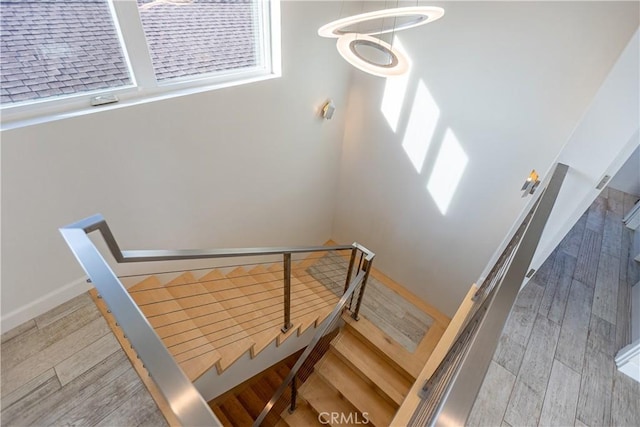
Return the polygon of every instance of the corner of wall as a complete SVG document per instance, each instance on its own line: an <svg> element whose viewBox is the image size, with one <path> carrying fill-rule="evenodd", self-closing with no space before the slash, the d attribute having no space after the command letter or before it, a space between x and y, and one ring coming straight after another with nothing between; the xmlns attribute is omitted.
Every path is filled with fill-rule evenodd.
<svg viewBox="0 0 640 427"><path fill-rule="evenodd" d="M37 316L89 290L92 286L87 283L87 277L82 277L67 284L47 294L41 296L28 304L8 313L3 313L0 319L0 325L1 333L4 333Z"/></svg>

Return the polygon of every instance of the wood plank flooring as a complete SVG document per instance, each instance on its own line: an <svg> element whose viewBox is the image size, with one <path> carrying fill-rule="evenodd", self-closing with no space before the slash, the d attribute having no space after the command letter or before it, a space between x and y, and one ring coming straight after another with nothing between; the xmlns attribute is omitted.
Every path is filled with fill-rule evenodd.
<svg viewBox="0 0 640 427"><path fill-rule="evenodd" d="M640 427L640 385L615 369L614 354L630 341L630 288L640 279L640 267L629 256L633 232L623 227L621 219L638 198L612 189L605 189L589 209L576 224L519 295L504 329L497 349L467 424L473 426L525 425L598 427L603 426Z"/></svg>
<svg viewBox="0 0 640 427"><path fill-rule="evenodd" d="M1 358L0 367L2 392L0 397L2 425L11 426L44 425L119 426L166 426L167 423L127 358L107 324L88 294L83 294L2 335L0 354Z"/></svg>
<svg viewBox="0 0 640 427"><path fill-rule="evenodd" d="M433 318L423 310L419 308L380 281L373 274L369 277L360 313L365 317L403 346L408 352L415 352L417 348L434 322ZM343 258L340 254L329 253L307 269L310 275L328 288L337 296L342 296L348 263Z"/></svg>

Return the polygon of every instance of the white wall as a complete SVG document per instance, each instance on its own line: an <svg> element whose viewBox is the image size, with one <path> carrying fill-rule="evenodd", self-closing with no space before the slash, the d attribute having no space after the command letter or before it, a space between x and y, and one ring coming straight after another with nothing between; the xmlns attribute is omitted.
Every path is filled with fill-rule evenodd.
<svg viewBox="0 0 640 427"><path fill-rule="evenodd" d="M58 227L96 213L104 213L123 249L196 248L320 244L330 238L344 122L345 97L348 74L347 66L335 53L335 46L316 36L317 27L335 17L335 3L283 1L282 6L283 78L177 98L127 107L2 132L2 331L53 307L83 290L82 272L57 231ZM317 118L317 110L326 97L333 97L339 112L330 122Z"/></svg>
<svg viewBox="0 0 640 427"><path fill-rule="evenodd" d="M596 187L604 175L614 176L640 144L640 82L638 78L640 74L640 35L637 30L599 90L565 146L556 160L571 166L541 239L532 263L533 269L539 267L600 193Z"/></svg>
<svg viewBox="0 0 640 427"><path fill-rule="evenodd" d="M621 168L611 180L608 185L609 187L634 195L640 195L640 147L637 147Z"/></svg>
<svg viewBox="0 0 640 427"><path fill-rule="evenodd" d="M638 4L601 2L446 2L444 18L426 26L396 33L414 65L404 91L402 82L376 78L354 70L350 92L338 197L333 235L337 240L356 239L377 251L376 266L397 281L451 315L471 283L477 279L529 199L521 199L519 189L531 169L545 173L554 162L617 58L638 26ZM445 214L441 212L428 185L442 146L460 148L468 160ZM435 184L445 183L447 173L455 168L449 164ZM399 108L395 130L388 122L394 123L394 107ZM420 171L413 165L423 163ZM418 153L411 159L407 153Z"/></svg>

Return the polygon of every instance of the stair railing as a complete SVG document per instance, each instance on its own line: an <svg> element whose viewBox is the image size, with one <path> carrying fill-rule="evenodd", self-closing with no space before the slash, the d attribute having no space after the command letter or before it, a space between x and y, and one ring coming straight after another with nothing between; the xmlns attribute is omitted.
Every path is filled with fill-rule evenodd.
<svg viewBox="0 0 640 427"><path fill-rule="evenodd" d="M356 250L352 251L345 287L345 291L333 310L317 331L309 344L302 353L281 384L254 422L253 427L259 427L263 422L276 403L283 395L287 388L290 387L291 397L290 395L289 413L295 412L297 399L297 388L296 379L300 370L317 348L325 336L338 327L341 321L341 316L345 309L351 309L353 298L357 293L356 306L351 315L354 319L358 320L358 314L375 254L362 246L354 243L361 255L357 265L355 267ZM351 278L355 268L355 278Z"/></svg>
<svg viewBox="0 0 640 427"><path fill-rule="evenodd" d="M420 394L422 399L411 419L409 426L440 426L465 425L496 349L502 330L517 296L528 270L543 231L555 203L568 169L567 165L558 163L545 189L528 213L474 297L475 302L464 325L447 354L433 374L425 383Z"/></svg>
<svg viewBox="0 0 640 427"><path fill-rule="evenodd" d="M101 234L111 254L117 263L151 262L208 259L236 257L259 257L269 255L281 255L283 260L284 314L282 333L291 328L291 255L298 254L351 250L351 257L345 286L351 284L332 313L344 309L346 297L350 300L349 309L357 287L359 291L353 316L357 319L370 267L374 254L359 244L327 246L253 248L202 250L121 250L103 216L98 214L61 228L60 232L80 264L115 318L135 351L178 419L184 425L221 425L207 403L180 367L122 283L89 237L89 233L97 231ZM356 270L355 263L358 253L362 254ZM355 279L350 280L354 269L357 273Z"/></svg>

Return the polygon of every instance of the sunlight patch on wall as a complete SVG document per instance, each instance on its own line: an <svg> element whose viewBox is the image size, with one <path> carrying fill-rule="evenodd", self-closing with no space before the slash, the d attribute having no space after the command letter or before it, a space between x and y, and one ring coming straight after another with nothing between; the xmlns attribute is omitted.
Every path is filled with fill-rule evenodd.
<svg viewBox="0 0 640 427"><path fill-rule="evenodd" d="M442 214L445 215L466 167L468 162L468 157L451 129L447 129L435 164L427 185L428 190Z"/></svg>
<svg viewBox="0 0 640 427"><path fill-rule="evenodd" d="M400 76L390 77L386 79L384 92L381 107L381 111L386 119L392 131L396 133L398 124L405 98L409 81L410 71ZM403 52L405 52L399 39L396 37L394 41L394 47Z"/></svg>
<svg viewBox="0 0 640 427"><path fill-rule="evenodd" d="M416 93L403 141L402 146L418 173L421 172L427 152L432 140L438 121L440 114L440 110L425 84L422 80L420 80Z"/></svg>

